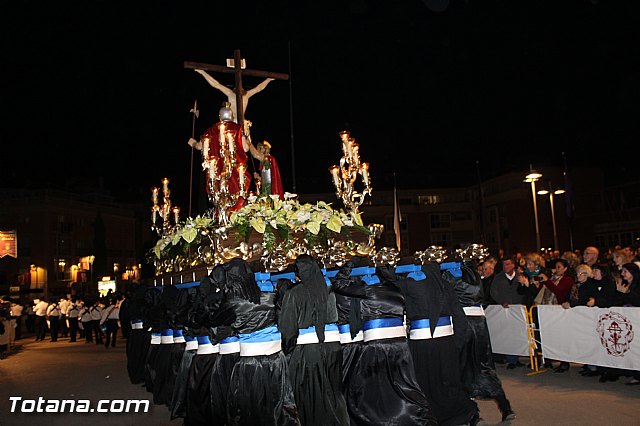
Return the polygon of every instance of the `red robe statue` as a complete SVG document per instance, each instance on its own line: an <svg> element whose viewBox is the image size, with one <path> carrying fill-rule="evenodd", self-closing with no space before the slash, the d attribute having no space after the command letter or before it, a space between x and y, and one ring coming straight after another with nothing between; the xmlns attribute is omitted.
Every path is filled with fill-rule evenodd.
<svg viewBox="0 0 640 426"><path fill-rule="evenodd" d="M262 184L261 195L279 195L280 199L284 199L284 192L278 165L276 160L271 154L267 154L261 163L260 168L262 179Z"/></svg>

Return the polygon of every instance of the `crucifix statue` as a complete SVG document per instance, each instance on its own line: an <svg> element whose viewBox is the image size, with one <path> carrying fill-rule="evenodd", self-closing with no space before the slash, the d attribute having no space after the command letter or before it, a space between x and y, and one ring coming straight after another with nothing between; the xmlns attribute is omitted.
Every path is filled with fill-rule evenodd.
<svg viewBox="0 0 640 426"><path fill-rule="evenodd" d="M226 95L234 113L234 117L239 124L243 125L244 121L244 113L246 110L249 98L253 95L261 91L274 79L284 80L288 80L289 76L288 74L247 69L243 69L243 60L241 59L240 50L234 50L234 61L228 60L228 66L223 66L211 64L191 62L184 62L184 68L193 69L204 77L211 86L221 91ZM226 73L233 73L235 76L235 88L232 90L221 84L205 71L210 71ZM266 79L255 88L245 91L242 84L242 75L258 77L265 77Z"/></svg>

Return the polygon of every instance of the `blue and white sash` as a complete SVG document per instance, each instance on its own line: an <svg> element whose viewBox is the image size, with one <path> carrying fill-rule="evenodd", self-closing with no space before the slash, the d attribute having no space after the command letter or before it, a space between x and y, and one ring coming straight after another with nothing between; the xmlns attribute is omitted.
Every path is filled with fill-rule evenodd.
<svg viewBox="0 0 640 426"><path fill-rule="evenodd" d="M197 350L198 348L198 342L196 338L191 336L186 336L185 339L186 340L185 351L190 351Z"/></svg>
<svg viewBox="0 0 640 426"><path fill-rule="evenodd" d="M363 323L364 337L364 342L369 342L369 341L393 338L406 337L406 329L403 323L403 320L399 318L382 318L380 319L368 320Z"/></svg>
<svg viewBox="0 0 640 426"><path fill-rule="evenodd" d="M173 331L173 343L185 343L185 339L183 335L183 331L178 329L174 330Z"/></svg>
<svg viewBox="0 0 640 426"><path fill-rule="evenodd" d="M431 329L430 320L426 319L412 320L410 324L410 329L409 338L412 340L422 340L450 336L454 334L452 319L449 315L446 317L440 317L437 322L436 327L432 336Z"/></svg>
<svg viewBox="0 0 640 426"><path fill-rule="evenodd" d="M152 332L151 335L151 342L150 340L151 345L160 345L161 343L161 333L157 332Z"/></svg>
<svg viewBox="0 0 640 426"><path fill-rule="evenodd" d="M210 340L209 336L197 336L198 347L196 354L198 355L215 354L219 352L219 345L213 345Z"/></svg>
<svg viewBox="0 0 640 426"><path fill-rule="evenodd" d="M336 323L332 323L328 324L325 324L325 337L324 341L325 343L336 342L340 342L340 333L338 327Z"/></svg>
<svg viewBox="0 0 640 426"><path fill-rule="evenodd" d="M299 329L299 333L296 344L300 345L309 344L314 344L319 343L319 339L318 339L315 326L311 326L304 329Z"/></svg>
<svg viewBox="0 0 640 426"><path fill-rule="evenodd" d="M360 342L364 339L362 330L359 331L353 339L351 338L350 325L348 324L338 325L340 344L347 344L351 343Z"/></svg>
<svg viewBox="0 0 640 426"><path fill-rule="evenodd" d="M141 320L134 320L130 322L131 324L131 328L134 329L143 329L143 321Z"/></svg>
<svg viewBox="0 0 640 426"><path fill-rule="evenodd" d="M166 329L161 332L161 344L173 344L173 330L171 329Z"/></svg>
<svg viewBox="0 0 640 426"><path fill-rule="evenodd" d="M271 326L254 332L245 334L241 334L238 336L240 340L240 356L254 356L271 355L280 351L281 349L281 335L276 326Z"/></svg>
<svg viewBox="0 0 640 426"><path fill-rule="evenodd" d="M239 337L235 336L231 336L224 339L220 342L220 355L227 354L232 354L240 352L240 341Z"/></svg>

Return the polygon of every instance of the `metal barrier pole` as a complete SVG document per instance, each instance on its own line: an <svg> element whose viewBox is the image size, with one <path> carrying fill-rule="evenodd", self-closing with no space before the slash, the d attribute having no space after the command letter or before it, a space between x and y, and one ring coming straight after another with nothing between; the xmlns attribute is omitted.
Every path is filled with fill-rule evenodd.
<svg viewBox="0 0 640 426"><path fill-rule="evenodd" d="M528 373L529 376L542 373L547 371L547 369L540 369L538 361L538 355L541 355L541 353L538 349L538 343L535 336L536 328L536 324L533 312L535 307L537 310L537 305L535 304L528 309L526 314L528 329L529 350L530 356L532 373Z"/></svg>
<svg viewBox="0 0 640 426"><path fill-rule="evenodd" d="M536 348L535 343L535 339L534 328L535 326L532 315L532 307L528 309L524 305L522 309L525 309L525 313L527 329L527 334L529 346L530 367L534 372L538 372L538 366L537 359L535 351Z"/></svg>

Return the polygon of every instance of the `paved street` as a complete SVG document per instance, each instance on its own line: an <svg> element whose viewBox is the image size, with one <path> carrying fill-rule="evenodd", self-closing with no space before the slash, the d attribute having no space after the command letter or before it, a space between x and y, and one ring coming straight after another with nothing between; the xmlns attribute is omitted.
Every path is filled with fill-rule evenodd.
<svg viewBox="0 0 640 426"><path fill-rule="evenodd" d="M10 413L11 402L8 397L13 396L36 400L41 396L46 399L89 399L95 407L99 400L150 399L150 395L141 387L130 384L126 372L124 343L113 349L82 342L69 343L67 339L61 339L57 343L35 342L29 339L18 342L21 350L0 361L0 425L4 426L41 424L48 426L85 424L90 426L113 425L182 425L181 420L169 421L169 411L163 406L151 406L148 413L112 414L99 413L71 414L38 413L26 414ZM578 373L578 367L574 366L568 373L561 374L545 373L528 377L526 368L506 370L503 364L497 368L504 384L505 390L518 416L512 425L640 425L640 386L624 386L625 379L612 383L599 384L596 378L583 378ZM481 414L485 425L500 425L500 416L495 404L490 401L480 401Z"/></svg>

